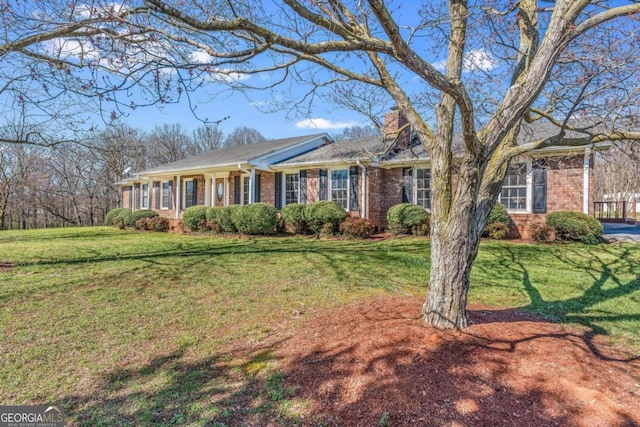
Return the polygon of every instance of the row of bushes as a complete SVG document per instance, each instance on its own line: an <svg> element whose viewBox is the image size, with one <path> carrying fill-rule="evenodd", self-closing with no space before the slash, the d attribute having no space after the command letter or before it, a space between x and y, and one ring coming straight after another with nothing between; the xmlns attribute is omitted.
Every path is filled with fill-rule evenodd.
<svg viewBox="0 0 640 427"><path fill-rule="evenodd" d="M321 201L306 205L298 204L289 204L282 209L279 218L276 210L273 206L262 203L216 207L194 206L186 209L183 215L183 224L195 232L207 230L225 233L240 233L250 235L268 235L284 232L295 234L331 235L338 233L351 237L364 238L370 237L375 231L374 225L367 219L349 217L347 213L336 203L328 201ZM591 244L600 242L603 232L603 227L597 219L579 212L559 211L548 214L544 225L535 225L532 230L532 239L541 242L547 242L552 240L575 241ZM430 234L430 213L419 206L407 202L392 207L387 214L389 231L394 234L409 234L425 236ZM157 212L149 210L141 210L134 212L126 208L110 210L105 219L105 224L122 228L131 227L142 230L169 231L169 219L159 217ZM505 239L509 232L509 216L504 206L498 203L491 212L483 236L495 239Z"/></svg>
<svg viewBox="0 0 640 427"><path fill-rule="evenodd" d="M166 218L159 217L158 213L150 210L140 210L133 212L128 208L120 208L109 211L105 218L105 225L114 226L124 229L124 228L131 227L141 230L148 230L152 231L165 232L169 230L169 220Z"/></svg>

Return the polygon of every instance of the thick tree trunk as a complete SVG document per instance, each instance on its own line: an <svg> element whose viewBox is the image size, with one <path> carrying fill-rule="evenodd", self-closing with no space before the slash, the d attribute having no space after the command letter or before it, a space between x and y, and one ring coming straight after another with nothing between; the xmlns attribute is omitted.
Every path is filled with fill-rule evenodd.
<svg viewBox="0 0 640 427"><path fill-rule="evenodd" d="M467 327L468 323L466 309L471 270L477 253L479 241L477 232L473 231L473 226L468 215L454 217L442 225L434 224L431 237L431 267L429 287L421 314L428 325L443 329L462 329Z"/></svg>

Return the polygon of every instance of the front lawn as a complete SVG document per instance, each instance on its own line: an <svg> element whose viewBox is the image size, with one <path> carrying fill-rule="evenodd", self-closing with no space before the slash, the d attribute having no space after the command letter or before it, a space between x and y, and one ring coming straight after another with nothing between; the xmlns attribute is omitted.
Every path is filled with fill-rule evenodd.
<svg viewBox="0 0 640 427"><path fill-rule="evenodd" d="M77 425L172 425L224 425L244 399L252 399L252 410L273 416L289 410L288 420L295 420L296 405L304 406L304 402L289 401L271 353L266 350L248 359L244 356L295 333L296 324L314 311L388 293L424 295L429 269L428 240L407 238L373 241L318 240L311 238L229 238L129 232L100 227L0 233L0 403L5 405L35 403L61 404ZM640 349L638 336L640 312L640 245L531 245L502 242L484 242L472 275L471 303L536 311L553 320L583 325L596 334L608 334L618 343L634 350Z"/></svg>

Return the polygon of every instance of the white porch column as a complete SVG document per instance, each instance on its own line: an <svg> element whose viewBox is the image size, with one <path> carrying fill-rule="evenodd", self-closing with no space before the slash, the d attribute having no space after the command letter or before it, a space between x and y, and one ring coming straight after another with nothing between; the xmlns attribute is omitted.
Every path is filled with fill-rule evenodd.
<svg viewBox="0 0 640 427"><path fill-rule="evenodd" d="M181 176L179 175L177 176L176 177L176 190L175 211L175 219L179 219L180 210L181 206Z"/></svg>
<svg viewBox="0 0 640 427"><path fill-rule="evenodd" d="M204 175L205 183L205 190L204 194L205 198L204 203L205 206L211 206L212 204L212 177L209 173Z"/></svg>
<svg viewBox="0 0 640 427"><path fill-rule="evenodd" d="M586 148L583 163L583 213L589 215L589 206L590 202L589 198L590 188L590 166L589 166L591 154L591 148Z"/></svg>
<svg viewBox="0 0 640 427"><path fill-rule="evenodd" d="M229 204L229 178L228 176L224 178L224 193L223 204L224 206L228 206Z"/></svg>
<svg viewBox="0 0 640 427"><path fill-rule="evenodd" d="M251 204L255 202L255 196L254 192L255 182L255 168L250 169L249 186L249 204Z"/></svg>

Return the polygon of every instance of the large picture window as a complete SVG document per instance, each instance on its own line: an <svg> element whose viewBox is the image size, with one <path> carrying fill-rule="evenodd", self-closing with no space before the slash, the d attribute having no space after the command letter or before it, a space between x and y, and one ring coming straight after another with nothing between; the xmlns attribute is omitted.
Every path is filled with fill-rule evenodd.
<svg viewBox="0 0 640 427"><path fill-rule="evenodd" d="M415 183L416 189L416 204L426 209L431 209L430 182L430 169L416 169L416 179Z"/></svg>
<svg viewBox="0 0 640 427"><path fill-rule="evenodd" d="M510 166L504 179L500 195L500 203L504 205L506 209L517 211L526 211L527 207L527 165L523 163L524 164L514 164Z"/></svg>
<svg viewBox="0 0 640 427"><path fill-rule="evenodd" d="M298 173L294 173L290 174L285 174L285 205L299 202L299 192L300 182Z"/></svg>
<svg viewBox="0 0 640 427"><path fill-rule="evenodd" d="M348 169L342 169L340 170L332 170L330 177L330 196L332 201L333 201L345 209L348 209Z"/></svg>

